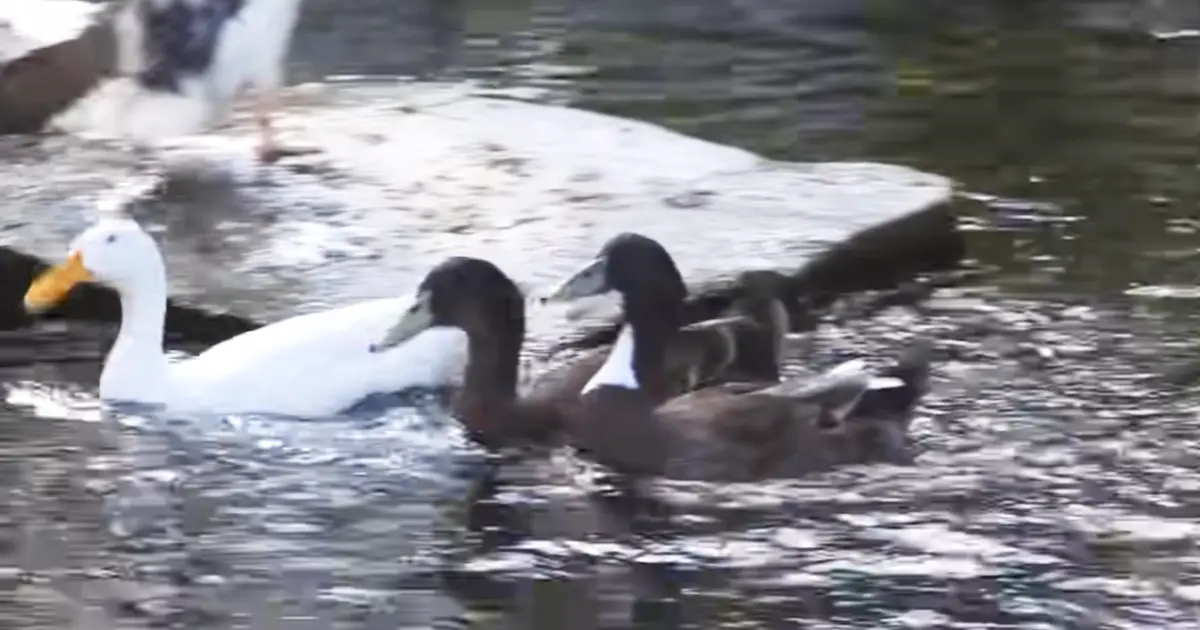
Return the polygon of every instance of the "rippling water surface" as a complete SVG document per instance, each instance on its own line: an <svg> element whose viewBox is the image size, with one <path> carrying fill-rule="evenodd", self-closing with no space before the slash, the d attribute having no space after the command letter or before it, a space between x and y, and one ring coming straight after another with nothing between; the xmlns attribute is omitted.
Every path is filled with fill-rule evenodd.
<svg viewBox="0 0 1200 630"><path fill-rule="evenodd" d="M939 340L935 385L913 428L922 452L915 467L858 466L796 481L740 486L667 483L658 488L670 506L641 510L608 496L604 476L571 458L495 467L430 403L320 422L265 418L165 418L100 410L91 391L110 330L47 325L0 338L0 366L6 402L0 414L0 485L7 498L0 538L0 620L20 628L623 628L1195 628L1200 624L1200 399L1161 374L1195 356L1200 146L1200 39L1186 34L1200 18L1189 3L1057 2L654 2L486 3L309 0L292 67L298 81L369 75L475 82L479 89L659 122L683 132L790 160L861 159L897 162L956 179L973 259L990 273L974 285L941 292L919 310L893 308L867 320L832 321L792 349L796 359L818 368L864 352L886 355L915 331Z"/></svg>

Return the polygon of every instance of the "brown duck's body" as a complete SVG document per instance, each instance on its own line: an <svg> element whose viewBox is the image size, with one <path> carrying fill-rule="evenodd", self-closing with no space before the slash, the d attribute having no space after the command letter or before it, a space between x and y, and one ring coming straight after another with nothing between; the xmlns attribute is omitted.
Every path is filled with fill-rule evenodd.
<svg viewBox="0 0 1200 630"><path fill-rule="evenodd" d="M470 438L484 447L495 449L516 445L549 442L565 422L560 401L543 396L519 397L516 385L518 365L516 354L504 350L505 341L484 334L468 332L469 346L468 358L463 385L452 397L452 407Z"/></svg>
<svg viewBox="0 0 1200 630"><path fill-rule="evenodd" d="M910 455L902 438L908 422L905 411L873 417L856 417L841 421L831 416L830 405L820 400L799 399L768 392L766 388L748 393L718 385L672 399L657 407L638 390L604 388L590 393L571 416L573 443L598 461L625 474L660 476L676 479L736 481L794 477L847 464L881 461L900 463L909 461Z"/></svg>
<svg viewBox="0 0 1200 630"><path fill-rule="evenodd" d="M423 326L453 326L465 331L470 342L463 386L451 397L451 405L472 440L490 449L519 444L555 442L563 430L576 425L569 418L577 411L580 393L606 360L611 348L599 349L540 379L526 397L517 394L520 349L524 339L524 300L514 283L491 264L477 259L451 258L432 270L422 285L427 294L416 302L424 311L411 312L405 317L426 318L416 326L403 322L396 325L403 331L393 343ZM758 379L774 381L778 374L773 354L783 330L772 321L768 310L761 315L748 306L743 316L703 323L675 332L663 346L663 370L645 378L643 393L661 403L706 382L720 381L724 374L749 374Z"/></svg>
<svg viewBox="0 0 1200 630"><path fill-rule="evenodd" d="M598 349L557 370L553 370L540 378L525 396L516 394L517 362L505 360L515 352L494 338L468 333L470 349L463 385L453 398L453 408L473 440L488 448L499 448L516 442L541 443L552 441L557 430L569 425L567 414L573 412L581 391L606 360L609 348ZM677 363L670 368L671 375L665 382L665 388L655 395L655 400L664 400L691 390L690 374L704 366L704 357L699 351L716 342L706 336L698 334L687 336L691 343L680 344L672 359Z"/></svg>
<svg viewBox="0 0 1200 630"><path fill-rule="evenodd" d="M594 262L562 285L550 299L574 299L614 289L623 295L625 326L606 362L567 415L567 434L574 445L597 461L625 474L728 481L795 476L844 464L874 461L907 461L908 451L904 434L912 408L926 390L930 348L923 341L879 379L847 363L813 381L775 383L775 379L721 383L662 400L659 387L666 375L666 356L680 328L682 313L670 296L681 294L682 280L665 250L657 243L641 235L625 234L612 239ZM778 345L770 356L778 374Z"/></svg>

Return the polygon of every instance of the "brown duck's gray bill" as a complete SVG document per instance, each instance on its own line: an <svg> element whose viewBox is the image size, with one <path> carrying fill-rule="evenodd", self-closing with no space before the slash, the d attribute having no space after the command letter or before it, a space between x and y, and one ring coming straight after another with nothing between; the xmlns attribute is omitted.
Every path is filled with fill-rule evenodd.
<svg viewBox="0 0 1200 630"><path fill-rule="evenodd" d="M404 313L394 325L388 329L381 339L371 345L370 351L374 353L382 352L400 345L432 326L433 316L430 308L428 295L424 293L419 293L412 306L408 309Z"/></svg>
<svg viewBox="0 0 1200 630"><path fill-rule="evenodd" d="M602 258L592 261L571 276L543 298L543 302L557 302L571 301L603 294L609 291L606 275L606 260Z"/></svg>

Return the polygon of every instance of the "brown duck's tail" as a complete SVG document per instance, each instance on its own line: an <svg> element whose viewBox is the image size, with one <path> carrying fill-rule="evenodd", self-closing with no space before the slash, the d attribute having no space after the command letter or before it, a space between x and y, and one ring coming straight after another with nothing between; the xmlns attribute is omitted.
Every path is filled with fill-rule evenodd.
<svg viewBox="0 0 1200 630"><path fill-rule="evenodd" d="M98 85L101 79L113 72L116 64L116 42L111 20L99 19L74 38L35 49L0 65L0 134L28 134L40 132L49 120L64 111Z"/></svg>

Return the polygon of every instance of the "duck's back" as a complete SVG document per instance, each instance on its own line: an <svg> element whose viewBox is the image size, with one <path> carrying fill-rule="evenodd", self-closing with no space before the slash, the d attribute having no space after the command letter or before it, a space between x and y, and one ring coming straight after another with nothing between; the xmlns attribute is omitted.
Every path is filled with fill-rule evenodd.
<svg viewBox="0 0 1200 630"><path fill-rule="evenodd" d="M776 380L777 370L773 362L760 359L760 353L745 357L728 356L729 351L723 347L725 343L715 331L680 331L669 346L665 357L664 382L665 391L653 394L654 403L660 403L692 391L698 384L751 379ZM534 382L531 391L534 395L564 401L578 396L608 358L611 348L607 346L594 349L574 358L566 364L543 374ZM766 343L759 340L762 335L755 331L746 335L760 345Z"/></svg>
<svg viewBox="0 0 1200 630"><path fill-rule="evenodd" d="M456 329L431 329L396 349L376 354L368 349L406 307L407 302L394 298L371 300L338 309L294 317L232 338L191 359L172 365L172 377L180 397L178 405L215 411L256 411L305 416L322 416L337 413L373 393L389 393L416 386L441 386L456 379L465 360L466 336Z"/></svg>
<svg viewBox="0 0 1200 630"><path fill-rule="evenodd" d="M787 477L853 460L850 440L822 434L815 422L819 408L780 397L757 394L734 394L723 384L676 397L656 407L645 391L606 386L585 394L572 417L569 432L573 444L591 458L622 473L692 480L743 481L771 477Z"/></svg>
<svg viewBox="0 0 1200 630"><path fill-rule="evenodd" d="M714 386L674 399L659 407L656 414L660 422L677 430L678 436L667 474L672 478L741 481L765 478L787 478L827 470L842 465L875 461L899 461L903 457L894 450L895 436L889 433L904 428L892 418L852 418L840 423L832 423L820 405L790 398L762 393L739 393L723 386Z"/></svg>

